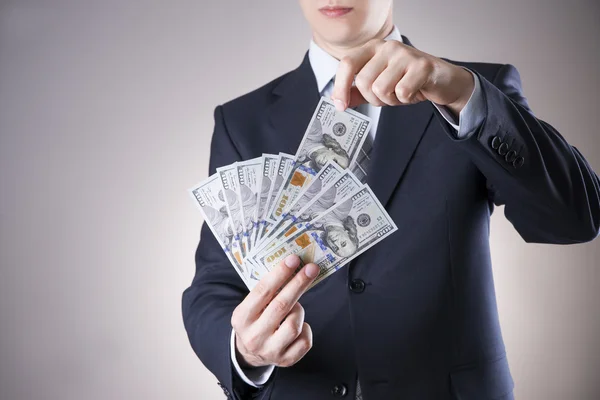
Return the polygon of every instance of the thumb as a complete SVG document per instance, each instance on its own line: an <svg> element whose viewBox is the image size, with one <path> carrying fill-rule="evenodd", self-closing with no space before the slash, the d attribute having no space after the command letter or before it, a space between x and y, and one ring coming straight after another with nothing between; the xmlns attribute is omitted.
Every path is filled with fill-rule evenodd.
<svg viewBox="0 0 600 400"><path fill-rule="evenodd" d="M351 91L351 87L352 81L348 82L344 82L344 79L338 78L335 82L333 91L331 95L331 98L333 101L337 111L344 111L348 107L350 107Z"/></svg>

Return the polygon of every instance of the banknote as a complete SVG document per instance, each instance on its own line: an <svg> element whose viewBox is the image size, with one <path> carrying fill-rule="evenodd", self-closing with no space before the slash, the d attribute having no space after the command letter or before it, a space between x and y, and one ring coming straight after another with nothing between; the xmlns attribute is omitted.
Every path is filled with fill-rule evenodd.
<svg viewBox="0 0 600 400"><path fill-rule="evenodd" d="M266 215L268 216L273 206L274 202L282 188L283 184L285 181L294 164L294 156L284 153L279 153L275 177L271 185L267 201L266 210ZM271 224L266 217L265 219L261 221L262 229L259 241L264 237L265 233L269 230Z"/></svg>
<svg viewBox="0 0 600 400"><path fill-rule="evenodd" d="M332 101L326 97L322 97L308 125L295 157L293 168L287 177L280 192L277 196L267 218L269 222L276 223L294 202L302 189L308 186L321 169L330 161L335 162L344 169L355 163L364 141L368 134L371 123L370 118L351 109L341 112L336 110Z"/></svg>
<svg viewBox="0 0 600 400"><path fill-rule="evenodd" d="M232 164L224 167L217 168L217 174L219 177L221 182L223 194L233 231L233 241L237 243L241 249L242 259L245 259L248 248L247 238L243 234L243 222L240 202L238 200L237 194L239 183L237 171L237 163Z"/></svg>
<svg viewBox="0 0 600 400"><path fill-rule="evenodd" d="M301 208L295 212L289 214L276 225L272 230L272 234L256 250L253 254L249 255L250 258L256 261L256 255L264 250L273 248L296 232L300 230L336 204L343 201L358 190L363 186L353 174L349 171L344 171L338 179L328 185L319 195L314 197Z"/></svg>
<svg viewBox="0 0 600 400"><path fill-rule="evenodd" d="M316 197L332 183L344 173L344 172L338 164L334 162L328 162L326 166L320 171L310 185L306 188L298 195L298 199L292 204L288 212L285 213L281 216L284 218L295 214L305 206L310 201Z"/></svg>
<svg viewBox="0 0 600 400"><path fill-rule="evenodd" d="M259 203L256 212L255 220L257 221L257 225L254 229L255 233L253 239L253 243L257 243L258 241L260 229L265 216L267 201L272 183L275 179L278 163L278 155L267 154L263 154L261 158L262 159L261 172L259 187L259 197L258 195Z"/></svg>
<svg viewBox="0 0 600 400"><path fill-rule="evenodd" d="M332 207L336 204L343 201L363 186L359 180L349 171L345 171L331 182L316 196L310 200L300 208L294 210L288 216L289 221L293 223L300 222L310 222Z"/></svg>
<svg viewBox="0 0 600 400"><path fill-rule="evenodd" d="M194 199L202 214L205 222L210 229L238 274L247 285L249 285L250 277L250 273L243 267L241 250L233 238L233 230L230 217L225 200L220 178L219 176L215 174L196 185L189 192Z"/></svg>
<svg viewBox="0 0 600 400"><path fill-rule="evenodd" d="M259 182L261 175L262 157L258 157L250 160L236 163L237 172L239 184L236 191L238 204L240 204L241 217L242 221L242 233L245 239L247 246L247 253L251 251L253 244L252 240L257 222L256 218L259 201L258 193L260 189Z"/></svg>
<svg viewBox="0 0 600 400"><path fill-rule="evenodd" d="M341 175L343 171L336 162L328 162L326 166L320 171L312 182L299 195L295 202L291 206L290 210L284 213L278 223L272 228L267 236L267 238L277 231L297 213L301 209L310 201L316 197L318 197L321 191L325 189L328 185Z"/></svg>
<svg viewBox="0 0 600 400"><path fill-rule="evenodd" d="M255 257L256 262L262 265L269 271L276 267L277 263L290 254L296 254L302 259L303 263L313 262L319 266L320 273L311 286L313 286L397 230L396 225L368 186L364 186L343 201L337 204L313 220L300 230L273 249L269 249Z"/></svg>

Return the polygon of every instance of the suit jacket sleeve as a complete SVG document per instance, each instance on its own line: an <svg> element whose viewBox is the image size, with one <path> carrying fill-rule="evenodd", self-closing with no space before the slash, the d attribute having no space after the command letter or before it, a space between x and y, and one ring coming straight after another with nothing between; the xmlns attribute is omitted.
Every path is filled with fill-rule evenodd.
<svg viewBox="0 0 600 400"><path fill-rule="evenodd" d="M261 398L269 388L269 382L259 389L254 388L242 381L234 372L230 356L231 318L233 311L248 293L248 289L230 264L219 244L205 222L201 230L201 239L195 254L196 271L191 286L183 292L182 307L184 323L192 348L203 363L216 377L228 398L239 399ZM230 164L241 159L240 153L236 148L227 131L221 105L215 109L215 127L211 143L211 153L209 167L209 174L215 173L217 167Z"/></svg>
<svg viewBox="0 0 600 400"><path fill-rule="evenodd" d="M467 137L457 138L454 130L436 110L438 117L450 139L459 143L486 178L490 201L497 205L505 205L505 215L526 242L565 244L588 242L598 236L600 221L600 179L576 147L570 146L556 129L533 115L522 92L520 75L513 65L503 65L498 70L492 83L479 74L485 106L485 118L479 128ZM519 156L523 159L515 162Z"/></svg>

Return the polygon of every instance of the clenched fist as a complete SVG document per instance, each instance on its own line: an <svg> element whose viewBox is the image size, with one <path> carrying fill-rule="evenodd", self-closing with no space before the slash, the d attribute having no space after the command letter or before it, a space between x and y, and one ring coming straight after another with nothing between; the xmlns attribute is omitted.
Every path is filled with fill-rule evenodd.
<svg viewBox="0 0 600 400"><path fill-rule="evenodd" d="M309 325L304 320L304 310L298 302L299 298L317 276L319 272L319 267L312 263L304 266L296 275L291 277L300 264L300 259L294 255L290 255L260 281L234 311L232 316L231 323L235 333L236 356L241 366L259 367L269 365L288 367L299 361L312 347L312 332Z"/></svg>
<svg viewBox="0 0 600 400"><path fill-rule="evenodd" d="M375 106L411 104L427 100L447 107L457 116L468 101L474 89L474 79L469 71L395 40L386 41L378 39L374 39L357 49L352 51L341 59L337 72L332 97L339 111L367 102Z"/></svg>

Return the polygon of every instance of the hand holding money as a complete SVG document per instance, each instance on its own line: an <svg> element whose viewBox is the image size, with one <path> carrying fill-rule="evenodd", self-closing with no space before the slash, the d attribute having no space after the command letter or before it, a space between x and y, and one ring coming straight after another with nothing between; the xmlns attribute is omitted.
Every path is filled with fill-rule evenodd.
<svg viewBox="0 0 600 400"><path fill-rule="evenodd" d="M457 116L467 103L473 91L474 85L474 77L468 70L426 53L395 40L387 40L373 39L342 58L336 74L335 86L332 97L339 111L367 102L376 106L412 104L427 100L447 107Z"/></svg>
<svg viewBox="0 0 600 400"><path fill-rule="evenodd" d="M277 267L261 279L244 300L233 312L231 323L236 335L235 342L238 361L243 367L257 367L269 365L288 367L299 361L312 347L312 332L309 325L304 320L304 310L298 302L299 298L310 285L319 272L319 268L314 264L307 264L298 273L294 274L300 264L300 258L292 254L279 263Z"/></svg>

